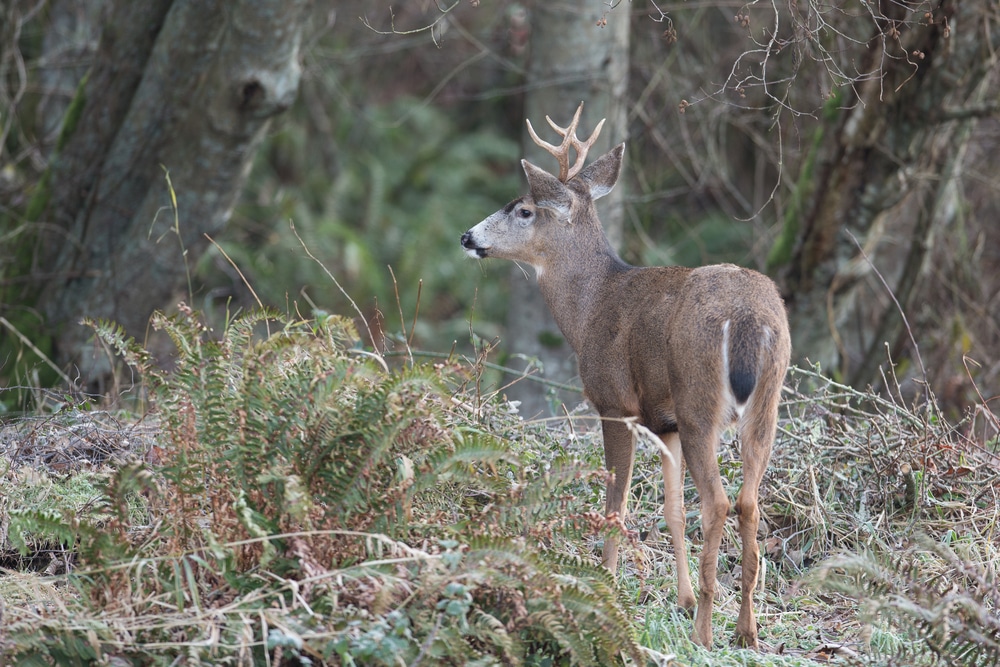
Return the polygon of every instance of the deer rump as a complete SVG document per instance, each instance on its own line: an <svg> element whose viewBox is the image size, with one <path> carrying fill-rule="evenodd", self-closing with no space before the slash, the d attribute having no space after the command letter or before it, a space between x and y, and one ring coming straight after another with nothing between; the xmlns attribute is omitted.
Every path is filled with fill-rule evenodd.
<svg viewBox="0 0 1000 667"><path fill-rule="evenodd" d="M622 417L638 417L640 423L658 436L677 431L678 404L691 406L694 418L703 419L712 415L717 426L724 428L742 417L764 371L780 367L783 376L777 332L768 323L784 317L783 304L772 281L758 272L727 264L690 269L681 267L632 267L622 264L598 296L605 305L600 322L590 328L579 349L581 377L588 399L602 415L620 411Z"/></svg>

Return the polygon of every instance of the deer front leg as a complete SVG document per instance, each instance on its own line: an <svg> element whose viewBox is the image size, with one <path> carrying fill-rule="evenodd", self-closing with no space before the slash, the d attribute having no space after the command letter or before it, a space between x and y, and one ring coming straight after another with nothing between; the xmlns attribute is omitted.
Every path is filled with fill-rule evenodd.
<svg viewBox="0 0 1000 667"><path fill-rule="evenodd" d="M677 602L680 607L690 614L694 611L696 603L689 571L685 538L686 527L683 500L683 479L684 469L680 439L676 432L663 435L661 439L667 451L661 454L661 458L664 486L664 500L663 515L671 536L674 550L678 595Z"/></svg>
<svg viewBox="0 0 1000 667"><path fill-rule="evenodd" d="M607 487L606 496L606 517L615 513L624 519L627 511L627 503L633 468L635 450L633 436L624 423L606 418L602 423L606 468L614 474ZM619 550L618 536L608 535L605 540L603 551L602 563L613 575L617 570Z"/></svg>

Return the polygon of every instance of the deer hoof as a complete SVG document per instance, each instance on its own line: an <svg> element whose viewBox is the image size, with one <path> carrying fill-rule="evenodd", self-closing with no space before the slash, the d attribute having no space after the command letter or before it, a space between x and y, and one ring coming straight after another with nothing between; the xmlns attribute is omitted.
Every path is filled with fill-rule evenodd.
<svg viewBox="0 0 1000 667"><path fill-rule="evenodd" d="M737 647L755 650L759 650L759 642L756 634L743 634L738 632L734 637L734 643Z"/></svg>

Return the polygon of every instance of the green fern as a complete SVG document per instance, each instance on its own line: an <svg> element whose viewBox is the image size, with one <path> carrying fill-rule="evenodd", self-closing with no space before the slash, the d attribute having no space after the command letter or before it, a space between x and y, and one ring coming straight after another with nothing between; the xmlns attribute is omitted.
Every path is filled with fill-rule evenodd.
<svg viewBox="0 0 1000 667"><path fill-rule="evenodd" d="M611 664L625 655L642 662L633 631L611 577L594 562L565 555L558 548L595 530L573 501L596 474L561 459L544 472L454 408L449 386L457 386L440 367L418 366L392 370L352 349L357 336L347 319L329 316L313 322L288 322L268 311L237 316L217 336L185 307L175 317L155 316L152 323L175 343L172 372L158 371L147 354L111 323L94 323L98 336L146 375L162 430L158 463L152 470L133 465L120 470L101 503L112 520L68 529L65 516L24 516L80 550L79 605L101 603L109 623L91 631L93 656L141 656L143 643L161 657L218 662L217 649L171 639L185 621L140 620L168 607L187 620L186 637L200 636L203 614L219 599L238 614L215 630L225 642L242 646L259 662L290 655L360 664L396 664L399 659L440 664L525 664L546 656L554 664ZM29 626L15 623L7 630L15 645L41 651L52 659L80 652L78 629L56 624L46 639L28 638ZM155 532L131 525L120 500L125 494L152 491ZM246 645L244 618L278 614L266 643ZM117 608L142 625L130 632L122 619L111 621ZM128 632L133 648L116 650L118 631Z"/></svg>
<svg viewBox="0 0 1000 667"><path fill-rule="evenodd" d="M900 654L893 657L908 664L981 666L1000 664L1000 593L996 571L991 567L981 567L962 559L947 545L922 537L902 553L868 551L840 556L825 562L816 575L818 583L824 588L858 599L867 622L884 621L909 633L916 641L902 648Z"/></svg>
<svg viewBox="0 0 1000 667"><path fill-rule="evenodd" d="M82 324L93 329L99 338L127 363L141 373L155 372L150 363L150 354L133 339L127 335L123 327L113 322L105 320L94 320L84 317Z"/></svg>

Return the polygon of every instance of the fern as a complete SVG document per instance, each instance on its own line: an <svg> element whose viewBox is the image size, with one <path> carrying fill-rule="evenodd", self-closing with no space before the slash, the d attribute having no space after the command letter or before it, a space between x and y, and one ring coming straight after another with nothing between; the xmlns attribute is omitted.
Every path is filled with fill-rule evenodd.
<svg viewBox="0 0 1000 667"><path fill-rule="evenodd" d="M991 567L977 566L960 558L950 547L921 536L915 544L901 553L868 551L834 558L823 564L816 576L821 587L858 599L868 622L882 620L909 633L917 642L903 648L895 658L911 664L980 666L1000 664L1000 593L996 571Z"/></svg>
<svg viewBox="0 0 1000 667"><path fill-rule="evenodd" d="M155 372L150 363L151 358L148 352L135 342L134 338L128 336L122 326L106 320L94 320L84 317L82 324L93 329L99 338L127 363L134 368L142 373Z"/></svg>
<svg viewBox="0 0 1000 667"><path fill-rule="evenodd" d="M259 664L299 655L312 661L396 665L399 659L430 664L522 664L547 655L554 663L611 664L624 654L641 663L632 627L609 575L595 563L560 553L558 546L596 530L574 506L572 498L594 473L565 460L539 473L526 458L455 411L448 387L456 385L441 367L419 366L390 371L369 357L351 352L356 335L347 320L331 316L315 322L286 322L269 311L237 316L216 336L188 308L173 317L157 315L153 321L176 345L172 372L158 371L147 354L112 324L95 323L97 334L145 374L162 431L155 466L125 465L108 485L100 504L103 520L86 522L64 515L22 513L17 530L43 530L77 551L81 564L69 580L81 591L73 617L100 614L100 626L84 630L68 621L38 638L27 621L6 628L9 644L57 660L107 660L110 656L215 663L229 659L218 647L234 645ZM121 499L138 493L149 494L153 529L133 524ZM261 620L271 631L247 634L249 618ZM197 641L207 635L221 637L215 645ZM169 619L158 620L163 609L174 609ZM84 637L93 655L81 655Z"/></svg>

